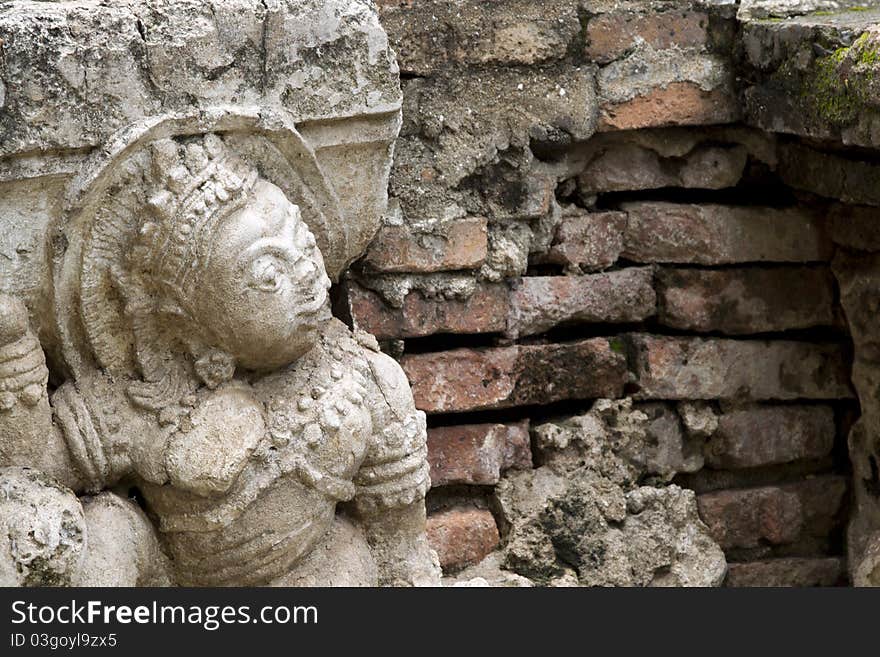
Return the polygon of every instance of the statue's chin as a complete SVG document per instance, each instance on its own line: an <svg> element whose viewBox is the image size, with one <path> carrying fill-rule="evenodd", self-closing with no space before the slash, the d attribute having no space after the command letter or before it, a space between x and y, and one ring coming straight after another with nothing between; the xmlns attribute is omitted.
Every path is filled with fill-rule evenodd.
<svg viewBox="0 0 880 657"><path fill-rule="evenodd" d="M274 344L264 344L259 354L253 354L249 359L248 355L239 356L237 360L238 364L248 370L266 372L283 368L297 361L315 346L319 340L322 328L330 318L329 313L327 317L315 317L306 322L297 325L296 332L284 340L280 340Z"/></svg>

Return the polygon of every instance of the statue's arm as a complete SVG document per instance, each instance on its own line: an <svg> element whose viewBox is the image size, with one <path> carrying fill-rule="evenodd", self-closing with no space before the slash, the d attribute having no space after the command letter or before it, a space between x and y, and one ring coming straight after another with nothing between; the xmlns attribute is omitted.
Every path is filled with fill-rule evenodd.
<svg viewBox="0 0 880 657"><path fill-rule="evenodd" d="M42 348L30 329L26 309L20 301L10 296L0 295L0 466L28 466L39 470L74 490L82 490L85 483L83 476L73 462L61 429L53 422L53 412L47 392L48 373Z"/></svg>
<svg viewBox="0 0 880 657"><path fill-rule="evenodd" d="M439 585L440 571L436 555L428 545L425 532L426 524L425 495L429 486L425 422L424 414L415 408L409 384L400 366L392 358L380 353L373 353L368 357L379 394L373 401L374 444L355 481L357 488L355 507L366 533L379 569L379 585L406 586L424 586Z"/></svg>

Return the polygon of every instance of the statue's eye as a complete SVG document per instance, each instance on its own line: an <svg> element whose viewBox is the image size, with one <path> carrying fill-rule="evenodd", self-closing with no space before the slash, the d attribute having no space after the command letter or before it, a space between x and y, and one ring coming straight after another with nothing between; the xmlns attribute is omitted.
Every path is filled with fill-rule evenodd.
<svg viewBox="0 0 880 657"><path fill-rule="evenodd" d="M254 261L252 266L250 286L257 289L267 292L276 292L281 286L286 275L284 270L276 258L269 256L262 256Z"/></svg>

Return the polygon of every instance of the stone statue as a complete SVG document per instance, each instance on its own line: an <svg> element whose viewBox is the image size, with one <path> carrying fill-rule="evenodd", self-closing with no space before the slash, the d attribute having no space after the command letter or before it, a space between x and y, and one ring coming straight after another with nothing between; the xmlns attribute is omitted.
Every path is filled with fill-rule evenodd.
<svg viewBox="0 0 880 657"><path fill-rule="evenodd" d="M298 205L228 147L220 135L156 139L138 156L130 157L94 213L84 244L78 301L83 333L97 362L47 396L43 352L29 328L25 306L9 297L3 298L0 451L6 463L32 466L78 492L96 493L123 483L141 490L174 564L171 580L186 585L431 584L439 577L424 536L424 496L428 486L424 414L414 408L407 380L396 362L381 353L371 335L353 334L330 314L329 280L320 248ZM334 239L331 227L321 238Z"/></svg>
<svg viewBox="0 0 880 657"><path fill-rule="evenodd" d="M242 13L215 2L207 24L193 3L158 0L164 11L148 11L138 3L84 10L75 3L17 3L11 14L0 12L0 35L8 44L0 74L6 112L14 121L0 139L0 252L10 235L18 246L0 265L0 585L436 585L441 571L425 537L425 493L429 485L424 414L416 410L405 374L368 334L351 331L331 314L329 287L372 240L385 207L392 149L400 124L400 90L397 66L371 4L344 0L293 0L269 7L257 2ZM53 106L57 122L41 122L36 97L65 98L52 85L74 85L55 51L82 58L107 95L92 87L80 102ZM261 63L240 55L252 33L261 34ZM149 67L149 86L115 84L143 65ZM88 49L130 40L109 58L95 60ZM58 22L85 26L44 34L44 26ZM210 26L202 41L191 41L190 25ZM232 18L244 32L226 30ZM36 56L27 43L40 43Z"/></svg>

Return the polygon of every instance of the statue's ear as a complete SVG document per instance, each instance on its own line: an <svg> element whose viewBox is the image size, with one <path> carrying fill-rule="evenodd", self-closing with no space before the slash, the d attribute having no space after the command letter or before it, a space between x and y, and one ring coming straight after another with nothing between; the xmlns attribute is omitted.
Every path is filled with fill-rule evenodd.
<svg viewBox="0 0 880 657"><path fill-rule="evenodd" d="M142 292L142 286L136 284L134 276L115 263L109 270L112 283L117 291L124 300L126 305L126 314L132 315L142 313L168 315L191 319L190 313L174 299L164 298L158 302L148 295Z"/></svg>
<svg viewBox="0 0 880 657"><path fill-rule="evenodd" d="M111 282L114 288L122 297L128 305L132 300L134 289L129 273L122 268L118 263L113 263L109 268L109 273Z"/></svg>

